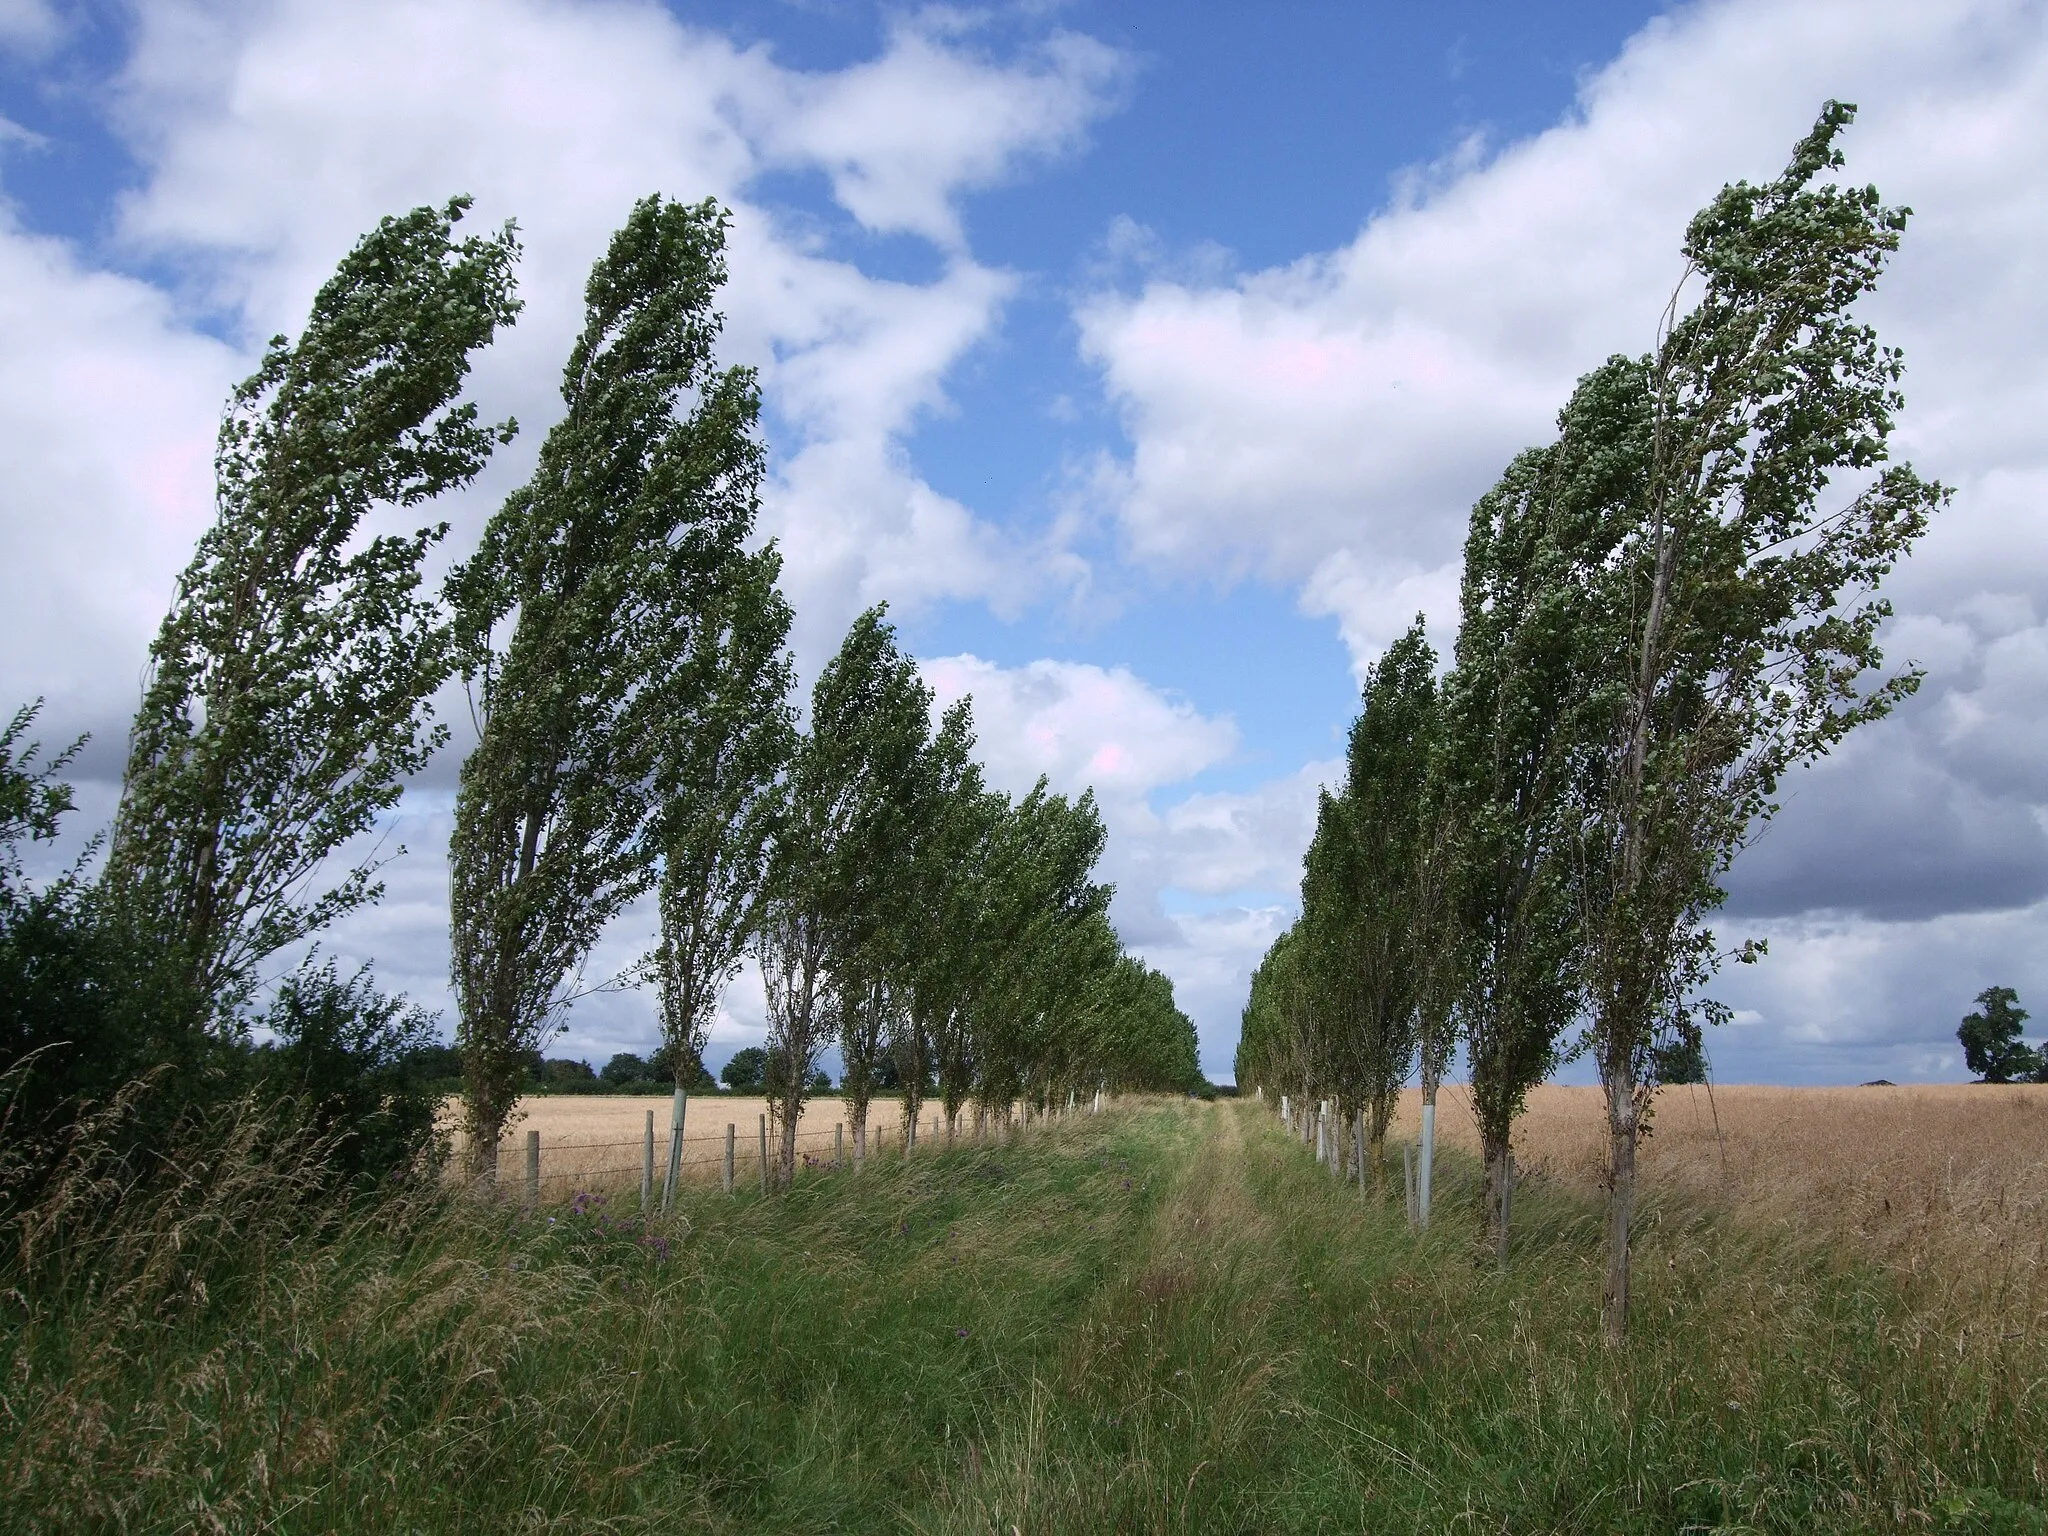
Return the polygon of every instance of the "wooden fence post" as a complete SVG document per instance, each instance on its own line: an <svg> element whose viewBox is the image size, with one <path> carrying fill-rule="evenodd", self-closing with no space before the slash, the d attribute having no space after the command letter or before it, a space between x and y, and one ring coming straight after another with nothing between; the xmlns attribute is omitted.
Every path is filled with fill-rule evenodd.
<svg viewBox="0 0 2048 1536"><path fill-rule="evenodd" d="M679 1182L686 1115L687 1095L685 1090L679 1088L674 1091L672 1101L670 1142L662 1195L662 1208L665 1213L670 1208Z"/></svg>
<svg viewBox="0 0 2048 1536"><path fill-rule="evenodd" d="M759 1116L759 1149L761 1189L765 1192L769 1186L768 1137L766 1122L766 1114Z"/></svg>
<svg viewBox="0 0 2048 1536"><path fill-rule="evenodd" d="M540 1196L540 1132L536 1129L527 1132L526 1159L526 1195L529 1208L537 1207Z"/></svg>
<svg viewBox="0 0 2048 1536"><path fill-rule="evenodd" d="M641 1203L643 1214L650 1208L652 1201L655 1135L654 1126L654 1111L649 1109L646 1114L641 1191Z"/></svg>
<svg viewBox="0 0 2048 1536"><path fill-rule="evenodd" d="M843 1122L835 1122L835 1140L834 1163L835 1167L843 1163L844 1153L843 1138L844 1126Z"/></svg>
<svg viewBox="0 0 2048 1536"><path fill-rule="evenodd" d="M736 1124L728 1123L723 1162L723 1192L729 1196L734 1192L735 1182L735 1158Z"/></svg>

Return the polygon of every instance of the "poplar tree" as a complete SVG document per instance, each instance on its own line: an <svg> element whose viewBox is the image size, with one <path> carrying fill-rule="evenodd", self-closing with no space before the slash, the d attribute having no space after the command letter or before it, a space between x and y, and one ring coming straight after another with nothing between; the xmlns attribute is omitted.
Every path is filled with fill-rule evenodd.
<svg viewBox="0 0 2048 1536"><path fill-rule="evenodd" d="M666 1209L680 1176L686 1105L722 994L737 970L760 900L781 778L793 744L792 663L784 646L792 615L776 584L781 558L772 545L756 554L736 556L710 578L708 595L686 573L670 595L670 623L650 627L658 650L649 660L648 686L658 698L650 845L660 856L658 945L642 962L641 974L655 981L665 1061L673 1073L668 1162L661 1201ZM734 482L728 492L752 496L754 487Z"/></svg>
<svg viewBox="0 0 2048 1536"><path fill-rule="evenodd" d="M762 451L753 432L759 405L752 371L715 365L720 320L712 302L724 278L725 215L710 201L690 207L653 197L640 201L594 268L586 288L586 323L563 372L564 417L548 435L532 478L491 519L477 554L452 577L479 740L463 768L451 845L451 956L473 1176L491 1177L525 1062L559 1024L592 946L608 921L654 881L659 785L673 697L668 667L700 650L696 628L729 622L719 607L744 588L744 542L752 530Z"/></svg>
<svg viewBox="0 0 2048 1536"><path fill-rule="evenodd" d="M1486 1224L1499 1260L1507 1259L1512 1181L1511 1134L1530 1090L1548 1076L1559 1060L1564 1035L1579 1016L1583 991L1571 881L1575 857L1574 793L1587 759L1585 629L1549 527L1562 484L1608 467L1574 434L1553 445L1524 452L1474 508L1465 546L1456 662L1443 687L1442 789L1454 806L1459 829L1449 881L1457 928L1465 937L1458 994L1469 1055L1472 1098L1486 1174Z"/></svg>
<svg viewBox="0 0 2048 1536"><path fill-rule="evenodd" d="M929 807L915 862L914 950L909 976L910 997L895 1050L906 1091L906 1127L914 1123L926 1069L932 1072L956 1106L976 1081L975 1038L972 1004L992 942L989 918L991 855L1008 799L985 788L979 767L970 757L973 740L967 713L961 712L955 732L942 731L935 740L928 768Z"/></svg>
<svg viewBox="0 0 2048 1536"><path fill-rule="evenodd" d="M907 656L884 657L870 715L863 723L868 773L857 811L850 820L841 864L850 887L834 940L833 972L844 1097L857 1148L866 1146L868 1113L884 1052L904 1026L914 939L911 906L918 898L915 874L919 842L929 835L935 756L946 752L948 736L963 732L970 743L965 700L948 711L938 742L931 741L929 713L932 696Z"/></svg>
<svg viewBox="0 0 2048 1536"><path fill-rule="evenodd" d="M1609 467L1558 488L1565 505L1554 521L1596 659L1589 723L1600 727L1582 811L1579 893L1592 1048L1604 1085L1609 1131L1608 1253L1602 1319L1611 1340L1626 1332L1636 1149L1650 1108L1655 1051L1696 1030L1697 992L1719 961L1707 916L1724 897L1717 881L1773 812L1782 774L1829 751L1848 731L1882 717L1919 685L1917 669L1868 680L1884 666L1877 635L1891 607L1873 593L1949 494L1888 457L1904 362L1850 313L1897 246L1908 210L1883 205L1876 190L1819 181L1845 163L1836 143L1855 108L1830 101L1780 177L1764 186L1730 185L1691 221L1682 250L1688 266L1653 354L1613 360L1583 380L1564 414L1564 428ZM1695 277L1704 284L1697 303L1681 315L1680 298Z"/></svg>
<svg viewBox="0 0 2048 1536"><path fill-rule="evenodd" d="M112 907L158 957L152 986L178 1010L219 1018L247 997L260 961L381 895L375 854L326 879L322 866L398 801L404 783L445 739L428 702L452 671L451 631L443 607L422 590L421 564L447 524L360 540L362 526L380 507L412 509L470 481L515 428L481 423L474 403L456 403L473 353L515 318L513 230L455 241L452 231L470 204L460 199L383 220L345 257L318 293L299 339L272 338L259 369L230 394L214 452L216 510L151 647L147 683L133 727L104 883Z"/></svg>
<svg viewBox="0 0 2048 1536"><path fill-rule="evenodd" d="M1361 712L1349 735L1343 813L1349 831L1352 926L1350 956L1357 992L1356 1035L1350 1050L1356 1097L1367 1117L1367 1154L1376 1178L1381 1170L1385 1131L1416 1054L1420 982L1427 962L1418 949L1427 934L1420 921L1421 846L1436 718L1435 659L1420 616L1369 670L1363 687Z"/></svg>
<svg viewBox="0 0 2048 1536"><path fill-rule="evenodd" d="M1059 1044L1060 1025L1076 1004L1091 963L1107 965L1115 951L1092 950L1089 942L1105 917L1114 888L1091 879L1107 838L1090 789L1074 800L1052 792L1042 776L1031 791L999 818L986 873L982 956L976 972L979 979L970 1007L979 1076L988 1096L999 1104L1027 1094L1042 1103ZM947 1090L948 1119L956 1118L962 1098Z"/></svg>
<svg viewBox="0 0 2048 1536"><path fill-rule="evenodd" d="M779 1143L774 1179L783 1188L794 1178L796 1130L820 1050L837 1037L848 984L858 991L863 941L871 935L877 851L897 835L927 729L929 697L878 605L859 616L813 688L810 728L798 741L788 769L786 798L777 821L756 945L767 993L770 1054L780 1074L770 1086L770 1113Z"/></svg>

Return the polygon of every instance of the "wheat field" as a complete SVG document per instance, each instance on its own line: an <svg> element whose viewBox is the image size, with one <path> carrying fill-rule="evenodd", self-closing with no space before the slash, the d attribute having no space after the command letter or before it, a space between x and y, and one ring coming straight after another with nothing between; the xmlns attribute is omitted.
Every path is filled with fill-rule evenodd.
<svg viewBox="0 0 2048 1536"><path fill-rule="evenodd" d="M500 1183L519 1184L525 1179L525 1149L529 1132L540 1134L542 1195L546 1200L568 1199L580 1192L637 1191L644 1164L647 1117L653 1115L655 1178L663 1178L669 1153L670 1099L652 1096L552 1095L522 1098L507 1129L499 1166ZM760 1179L761 1123L769 1108L761 1096L692 1093L686 1105L682 1165L685 1180L716 1183L722 1173L728 1126L733 1127L735 1179L741 1183ZM805 1167L829 1166L837 1152L850 1162L857 1152L846 1103L828 1094L808 1100L798 1126L797 1151ZM877 1099L868 1106L869 1155L892 1155L902 1150L904 1105L900 1099ZM936 1106L929 1101L920 1114L919 1144L924 1147L943 1135ZM454 1134L451 1170L462 1167L463 1141ZM445 1124L454 1128L457 1102L451 1099L443 1109ZM962 1134L971 1133L970 1116L963 1116Z"/></svg>
<svg viewBox="0 0 2048 1536"><path fill-rule="evenodd" d="M1970 1274L1975 1282L2034 1291L2048 1272L2048 1086L1967 1084L1816 1088L1741 1085L1660 1089L1639 1161L1644 1192L1778 1222L1823 1239L1849 1239L1905 1275ZM1605 1112L1599 1088L1545 1085L1534 1090L1512 1140L1520 1175L1588 1192L1600 1188L1606 1152ZM1447 1083L1439 1095L1439 1139L1476 1151L1479 1142L1466 1087ZM1411 1138L1419 1124L1419 1091L1404 1094L1391 1134Z"/></svg>

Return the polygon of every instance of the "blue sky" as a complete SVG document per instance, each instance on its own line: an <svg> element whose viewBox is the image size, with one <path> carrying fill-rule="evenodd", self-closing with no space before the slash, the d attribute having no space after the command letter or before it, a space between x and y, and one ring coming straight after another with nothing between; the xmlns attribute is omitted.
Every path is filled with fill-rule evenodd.
<svg viewBox="0 0 2048 1536"><path fill-rule="evenodd" d="M1214 1074L1227 1075L1247 971L1290 916L1317 785L1333 773L1362 667L1421 609L1449 648L1464 513L1515 450L1542 437L1575 377L1611 351L1646 347L1687 215L1727 179L1770 176L1827 95L1860 102L1849 171L1917 209L1905 250L1869 314L1910 359L1904 447L1958 499L1898 580L1892 652L1928 667L1928 686L1902 714L1788 787L1786 812L1735 873L1728 931L1769 937L1772 957L1719 986L1738 1013L1712 1047L1724 1078L1823 1082L1960 1076L1953 1024L1984 985L2048 986L2048 752L2048 542L2040 538L2048 235L2048 29L2042 5L2013 0L1726 0L1689 4L1029 4L947 8L529 1L0 4L0 625L7 696L48 696L51 733L91 730L82 823L105 814L144 647L208 510L207 455L220 398L270 332L290 329L346 244L382 212L471 191L481 220L520 220L527 314L476 371L477 398L527 428L474 491L449 506L458 546L532 461L589 261L636 194L716 195L735 211L727 355L761 367L774 461L763 524L785 547L801 664L814 669L860 606L885 598L942 699L973 692L990 774L1021 790L1039 773L1102 798L1124 937L1174 976ZM452 756L407 793L389 899L333 939L422 1000L445 1003L445 838ZM561 1049L596 1059L652 1040L648 1000L607 995L577 1009ZM760 1035L758 985L743 978L718 1025L713 1059ZM641 912L608 937L599 966L627 960L647 939Z"/></svg>

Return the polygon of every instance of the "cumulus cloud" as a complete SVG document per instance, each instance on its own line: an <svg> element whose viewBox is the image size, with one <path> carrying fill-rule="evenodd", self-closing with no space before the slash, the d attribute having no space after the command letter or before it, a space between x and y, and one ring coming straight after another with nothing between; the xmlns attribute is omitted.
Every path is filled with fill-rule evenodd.
<svg viewBox="0 0 2048 1536"><path fill-rule="evenodd" d="M764 531L781 539L807 657L825 652L853 611L883 595L908 605L944 598L1017 598L1054 567L924 483L899 446L923 413L944 408L946 373L996 326L1015 280L966 251L951 212L959 195L1072 145L1109 102L1121 66L1101 45L1058 35L1015 60L985 57L931 24L900 23L877 58L833 74L796 71L648 4L465 0L427 8L381 0L342 9L301 0L223 7L167 1L137 10L131 52L111 95L141 175L119 208L111 254L148 280L98 266L79 250L0 221L1 297L14 345L0 364L0 444L10 459L12 550L3 683L18 693L59 692L91 724L119 733L145 644L210 504L210 446L220 400L269 334L296 330L313 290L359 233L384 214L465 192L477 198L473 222L520 221L525 315L480 362L474 390L486 411L528 426L474 494L450 504L459 547L526 467L558 405L557 373L578 322L583 275L636 197L716 197L733 211L726 356L759 366L780 454L765 498ZM862 223L920 234L942 245L939 275L923 284L872 278L750 197L763 172L800 163L826 169ZM966 101L988 104L969 143L954 131Z"/></svg>
<svg viewBox="0 0 2048 1536"><path fill-rule="evenodd" d="M165 295L145 282L85 267L64 243L26 233L0 208L0 370L0 452L5 454L8 558L0 564L0 681L15 700L48 695L50 735L95 729L102 740L93 765L108 766L105 749L118 742L138 691L147 638L212 511L211 441L220 401L239 364L234 350L184 325Z"/></svg>
<svg viewBox="0 0 2048 1536"><path fill-rule="evenodd" d="M2048 149L2048 8L2012 0L1941 6L1823 0L1795 7L1729 0L1679 8L1645 26L1607 67L1587 75L1573 110L1551 130L1505 146L1469 139L1441 164L1415 168L1345 247L1243 275L1157 270L1129 289L1103 288L1076 307L1084 348L1125 428L1129 450L1099 465L1095 485L1134 556L1160 569L1220 570L1294 585L1304 612L1331 615L1360 666L1424 609L1444 646L1455 618L1456 559L1468 508L1519 448L1546 438L1575 378L1613 351L1646 351L1679 271L1684 222L1725 180L1769 178L1827 97L1859 102L1846 175L1916 209L1903 248L1866 315L1909 359L1900 451L1956 488L1955 502L1890 585L1900 614L1886 640L1893 658L1923 663L1928 677L1917 704L1787 785L1787 810L1734 874L1735 916L1793 924L1773 961L1742 984L1784 994L1754 1011L1783 1030L1791 1002L1840 955L1868 944L1948 974L1931 952L1957 922L1984 936L1977 959L2031 931L2021 917L2048 888L2048 794L2036 738L2048 676L2048 538L2038 510L2047 493L2048 307L2039 278L2048 193L2036 171ZM1794 919L1810 912L1836 936L1823 944Z"/></svg>
<svg viewBox="0 0 2048 1536"><path fill-rule="evenodd" d="M1008 669L969 654L926 661L921 670L940 710L971 694L981 759L994 785L1021 794L1043 773L1057 791L1077 795L1092 786L1102 804L1136 823L1155 824L1148 797L1162 786L1180 783L1227 759L1238 745L1238 731L1230 721L1205 717L1187 702L1170 699L1126 669L1045 659Z"/></svg>
<svg viewBox="0 0 2048 1536"><path fill-rule="evenodd" d="M1006 180L1021 157L1072 150L1129 70L1124 56L1092 38L1056 32L1020 60L995 70L958 47L965 20L956 14L928 11L895 19L889 48L881 58L823 76L786 75L742 102L766 149L778 162L826 168L838 202L870 230L918 234L946 248L964 245L953 193ZM901 110L907 96L920 102L915 116Z"/></svg>

